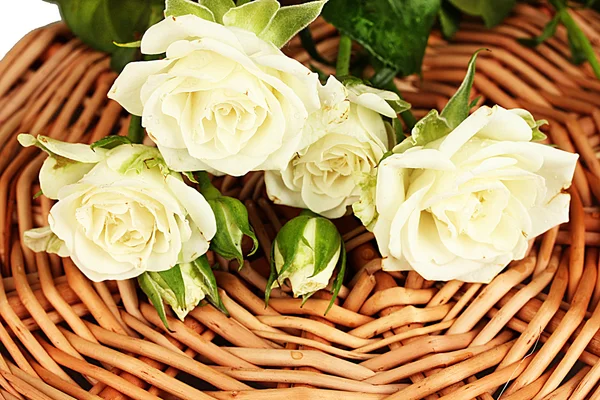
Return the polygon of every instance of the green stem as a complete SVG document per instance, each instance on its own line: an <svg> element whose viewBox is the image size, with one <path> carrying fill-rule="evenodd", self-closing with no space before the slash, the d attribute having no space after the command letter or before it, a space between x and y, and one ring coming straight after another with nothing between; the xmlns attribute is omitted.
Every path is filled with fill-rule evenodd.
<svg viewBox="0 0 600 400"><path fill-rule="evenodd" d="M339 77L349 75L351 52L352 42L351 38L345 35L341 35L338 47L338 53L336 67L336 75Z"/></svg>
<svg viewBox="0 0 600 400"><path fill-rule="evenodd" d="M207 172L202 171L195 174L195 177L198 182L200 191L206 200L212 200L217 198L221 196L221 192L213 186Z"/></svg>
<svg viewBox="0 0 600 400"><path fill-rule="evenodd" d="M132 115L131 118L128 130L128 134L127 136L131 141L133 143L140 144L143 142L144 136L145 131L141 124L141 116Z"/></svg>
<svg viewBox="0 0 600 400"><path fill-rule="evenodd" d="M561 16L561 20L567 29L570 35L571 35L580 43L581 47L595 74L598 79L600 79L600 63L597 58L594 50L589 40L577 24L570 14L567 9L563 9L559 11Z"/></svg>

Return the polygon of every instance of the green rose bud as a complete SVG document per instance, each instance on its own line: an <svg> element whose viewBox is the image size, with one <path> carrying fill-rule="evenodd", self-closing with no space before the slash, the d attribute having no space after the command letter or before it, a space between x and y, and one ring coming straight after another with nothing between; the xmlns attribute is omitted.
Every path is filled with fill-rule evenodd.
<svg viewBox="0 0 600 400"><path fill-rule="evenodd" d="M247 209L242 202L235 198L224 196L213 186L205 171L195 175L201 192L207 200L214 213L218 229L211 242L210 248L216 253L228 260L237 259L240 269L243 265L244 255L242 249L242 240L244 236L250 237L253 242L253 247L251 251L248 255L252 255L258 250L258 241L254 232L249 222Z"/></svg>
<svg viewBox="0 0 600 400"><path fill-rule="evenodd" d="M346 256L342 238L334 224L327 219L314 214L305 212L285 224L279 232L272 246L271 267L271 273L265 295L266 303L268 301L271 289L275 286L281 286L284 280L288 280L292 288L295 297L302 297L305 301L315 292L327 286L335 268L339 265L339 271L333 286L333 293L332 304L342 284L345 270Z"/></svg>
<svg viewBox="0 0 600 400"><path fill-rule="evenodd" d="M156 309L165 326L168 328L164 306L165 302L170 306L180 320L184 320L187 314L195 308L205 298L212 304L226 314L227 312L220 299L215 277L205 255L190 263L180 264L166 271L158 272L146 272L138 277L140 286Z"/></svg>

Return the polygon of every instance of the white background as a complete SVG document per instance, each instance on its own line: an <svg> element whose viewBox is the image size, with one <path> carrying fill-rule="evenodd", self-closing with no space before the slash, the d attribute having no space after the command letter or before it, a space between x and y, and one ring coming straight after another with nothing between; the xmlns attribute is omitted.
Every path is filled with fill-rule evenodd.
<svg viewBox="0 0 600 400"><path fill-rule="evenodd" d="M43 26L55 21L60 20L60 15L57 6L41 0L0 0L2 12L2 22L0 26L0 59L28 32L38 27Z"/></svg>

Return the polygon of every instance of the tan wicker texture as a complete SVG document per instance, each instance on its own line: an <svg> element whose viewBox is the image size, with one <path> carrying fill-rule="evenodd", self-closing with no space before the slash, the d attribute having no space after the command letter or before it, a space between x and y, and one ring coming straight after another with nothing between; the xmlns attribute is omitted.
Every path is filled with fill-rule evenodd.
<svg viewBox="0 0 600 400"><path fill-rule="evenodd" d="M183 323L170 317L171 332L165 332L156 312L133 282L91 283L69 260L31 252L18 240L26 229L44 225L51 202L43 197L31 200L39 188L36 177L45 156L35 149L21 149L15 138L19 132L43 134L62 140L92 142L110 134L126 134L128 115L105 95L117 75L109 70L108 56L86 49L61 23L37 30L25 36L0 63L0 319L0 399L209 399L438 399L600 399L600 306L599 248L600 244L600 164L597 154L600 141L600 84L588 67L571 65L565 29L559 28L556 36L534 50L521 46L514 38L538 35L549 18L545 9L522 5L500 26L489 31L478 23L466 22L451 44L433 34L425 59L422 81L415 77L396 82L419 118L430 108L442 108L463 77L470 54L482 46L493 51L480 53L474 89L480 103L496 103L506 107L523 107L550 121L549 140L561 148L581 154L572 190L571 222L550 231L533 244L528 258L513 264L489 285L425 281L416 274L382 273L374 238L350 216L338 221L349 252L349 275L336 306L323 318L329 292L317 293L303 307L285 291L275 290L268 309L262 301L269 264L263 252L251 259L241 271L210 255L221 268L216 274L230 319L210 306L197 307ZM262 174L253 173L241 179L226 177L215 181L223 193L243 199L263 249L268 249L279 227L299 211L273 205L266 199ZM334 58L338 40L334 29L320 20L312 26L318 49L327 58ZM572 13L600 51L600 15L582 9ZM311 62L295 38L284 51L305 63Z"/></svg>

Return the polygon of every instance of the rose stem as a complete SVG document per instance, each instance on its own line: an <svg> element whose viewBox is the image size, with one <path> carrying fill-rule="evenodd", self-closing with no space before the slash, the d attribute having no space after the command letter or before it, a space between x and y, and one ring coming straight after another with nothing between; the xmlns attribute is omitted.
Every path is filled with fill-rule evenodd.
<svg viewBox="0 0 600 400"><path fill-rule="evenodd" d="M570 336L584 318L585 312L593 291L596 280L597 271L594 267L593 269L585 269L572 301L570 310L566 313L557 329L535 356L533 362L511 385L507 390L507 395L532 382L538 378L552 361L567 341Z"/></svg>
<svg viewBox="0 0 600 400"><path fill-rule="evenodd" d="M352 42L351 38L347 36L342 34L339 39L338 52L336 66L336 76L341 77L349 75L350 62L352 46Z"/></svg>

